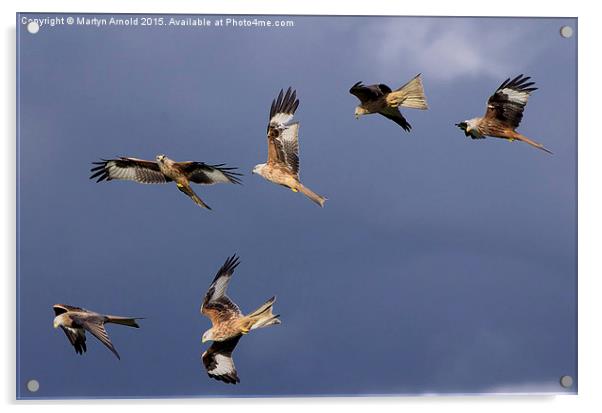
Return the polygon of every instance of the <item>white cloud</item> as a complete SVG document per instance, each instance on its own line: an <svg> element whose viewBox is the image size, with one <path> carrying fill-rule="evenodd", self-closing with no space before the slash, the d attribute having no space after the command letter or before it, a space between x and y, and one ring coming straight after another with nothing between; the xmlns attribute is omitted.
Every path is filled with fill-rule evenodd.
<svg viewBox="0 0 602 413"><path fill-rule="evenodd" d="M535 33L529 31L528 26L513 24L512 20L494 22L490 20L438 18L394 18L384 19L370 25L360 40L360 46L363 50L362 56L374 56L375 62L383 71L380 75L406 72L411 68L421 72L431 80L444 82L463 77L485 76L499 80L521 71L537 57L538 53L544 46Z"/></svg>

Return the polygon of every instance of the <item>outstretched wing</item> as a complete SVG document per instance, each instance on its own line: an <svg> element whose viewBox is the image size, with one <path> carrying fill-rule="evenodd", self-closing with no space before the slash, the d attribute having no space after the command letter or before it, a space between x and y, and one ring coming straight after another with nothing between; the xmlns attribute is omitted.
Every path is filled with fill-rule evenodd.
<svg viewBox="0 0 602 413"><path fill-rule="evenodd" d="M219 342L215 340L212 344L202 355L202 360L209 377L226 383L235 384L240 382L232 357L232 353L241 338L241 334L227 340Z"/></svg>
<svg viewBox="0 0 602 413"><path fill-rule="evenodd" d="M349 92L358 98L362 104L371 101L379 99L385 96L386 94L391 92L391 89L387 85L383 84L374 85L366 86L361 83L363 82L358 82L352 86Z"/></svg>
<svg viewBox="0 0 602 413"><path fill-rule="evenodd" d="M234 167L225 167L225 164L210 165L202 162L180 162L176 164L186 176L189 181L199 184L210 185L218 183L226 183L241 184L241 180L238 177L243 175L233 171L239 168Z"/></svg>
<svg viewBox="0 0 602 413"><path fill-rule="evenodd" d="M514 129L519 126L523 116L523 112L531 93L538 88L530 87L536 83L528 81L531 77L525 77L521 74L513 79L508 78L501 84L493 95L488 100L487 109L485 118L491 121L496 121L505 126Z"/></svg>
<svg viewBox="0 0 602 413"><path fill-rule="evenodd" d="M68 305L64 304L56 304L52 306L55 313L55 317L66 312L73 311L84 312L88 311L82 308Z"/></svg>
<svg viewBox="0 0 602 413"><path fill-rule="evenodd" d="M380 114L389 119L393 121L400 126L406 131L408 132L411 130L411 126L400 112L397 107L392 108L388 107L383 110L378 112Z"/></svg>
<svg viewBox="0 0 602 413"><path fill-rule="evenodd" d="M67 337L69 341L74 348L77 354L82 354L87 351L86 344L86 337L84 331L80 329L76 329L63 326L61 328Z"/></svg>
<svg viewBox="0 0 602 413"><path fill-rule="evenodd" d="M299 149L298 140L299 122L294 122L281 130L279 136L274 136L273 141L278 154L278 158L279 162L285 165L293 174L298 175L299 173Z"/></svg>
<svg viewBox="0 0 602 413"><path fill-rule="evenodd" d="M70 317L76 322L83 328L88 331L96 337L102 343L110 350L111 350L116 357L120 360L120 356L113 345L109 337L104 325L104 317L98 315L90 316L86 316L74 315Z"/></svg>
<svg viewBox="0 0 602 413"><path fill-rule="evenodd" d="M289 87L284 95L283 89L272 103L270 111L270 119L267 130L268 144L268 163L277 163L286 166L292 173L297 174L299 169L298 144L298 138L299 122L290 123L299 104L299 100L296 97L296 92Z"/></svg>
<svg viewBox="0 0 602 413"><path fill-rule="evenodd" d="M91 169L92 174L89 179L97 178L97 182L115 180L125 180L134 181L139 183L150 184L165 183L172 180L162 173L157 163L153 161L143 160L134 158L120 157L119 159L103 160L97 162L93 162L93 165L98 165Z"/></svg>
<svg viewBox="0 0 602 413"><path fill-rule="evenodd" d="M234 254L231 258L229 256L216 275L205 296L201 308L201 313L207 316L211 321L214 326L224 321L243 316L238 306L226 295L226 291L231 278L235 269L240 263L239 258Z"/></svg>

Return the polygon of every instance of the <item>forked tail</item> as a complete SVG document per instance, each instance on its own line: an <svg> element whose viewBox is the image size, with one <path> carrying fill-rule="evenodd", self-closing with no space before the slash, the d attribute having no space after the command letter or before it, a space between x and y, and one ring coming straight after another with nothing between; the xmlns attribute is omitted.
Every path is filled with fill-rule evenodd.
<svg viewBox="0 0 602 413"><path fill-rule="evenodd" d="M267 327L273 325L280 324L279 315L275 315L272 313L273 305L276 299L277 298L273 297L270 299L256 310L248 315L247 316L251 321L252 323L250 328L251 330L259 328Z"/></svg>
<svg viewBox="0 0 602 413"><path fill-rule="evenodd" d="M326 202L327 198L324 197L317 194L302 184L300 184L298 190L310 199L321 207L324 207L324 203Z"/></svg>
<svg viewBox="0 0 602 413"><path fill-rule="evenodd" d="M396 90L388 94L386 98L388 105L392 107L399 107L399 106L416 109L424 110L428 109L420 73L411 80Z"/></svg>

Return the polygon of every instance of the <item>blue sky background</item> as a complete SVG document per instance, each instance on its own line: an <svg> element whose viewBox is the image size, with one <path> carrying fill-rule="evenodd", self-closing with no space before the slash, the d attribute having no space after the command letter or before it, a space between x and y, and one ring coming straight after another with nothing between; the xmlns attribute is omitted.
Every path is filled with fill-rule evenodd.
<svg viewBox="0 0 602 413"><path fill-rule="evenodd" d="M293 17L295 28L44 27L34 36L18 23L19 158L18 391L19 397L141 397L486 392L563 392L558 377L576 374L576 216L576 38L564 39L558 33L563 24L577 25L575 19ZM242 260L230 288L230 296L248 313L275 293L283 324L246 335L233 353L242 383L234 387L208 378L198 357L207 346L199 341L210 322L198 313L201 298L224 259L236 251ZM243 186L194 187L214 211L201 210L172 185L143 185L127 182L95 183L89 180L90 161L121 155L152 159L161 152L177 160L194 160L238 166L245 174ZM295 87L301 102L295 118L300 121L301 178L306 185L329 198L324 209L291 192L250 174L253 165L266 161L265 129L271 100L288 85ZM523 144L493 139L470 141L453 123L484 114L486 99L505 78L521 73L532 75L540 89L533 94L519 130L554 151L553 157ZM355 121L353 112L358 100L347 91L358 80L398 87L418 72L423 73L429 111L402 110L414 128L409 135L392 122L374 114ZM52 329L53 303L67 303L106 313L146 317L138 330L109 324L108 331L123 360L118 360L94 338L88 337L88 353L78 357L61 331ZM40 391L32 396L24 388L29 378L40 380Z"/></svg>

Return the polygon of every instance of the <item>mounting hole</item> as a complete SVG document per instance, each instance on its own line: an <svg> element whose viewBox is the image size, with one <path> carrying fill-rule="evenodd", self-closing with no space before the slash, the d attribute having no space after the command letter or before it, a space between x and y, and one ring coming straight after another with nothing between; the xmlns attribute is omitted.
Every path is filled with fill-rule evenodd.
<svg viewBox="0 0 602 413"><path fill-rule="evenodd" d="M573 379L572 376L566 375L560 377L560 385L564 388L568 388L572 387L573 383Z"/></svg>
<svg viewBox="0 0 602 413"><path fill-rule="evenodd" d="M36 34L39 30L40 28L39 24L35 21L31 21L27 24L27 28L28 32L32 34Z"/></svg>
<svg viewBox="0 0 602 413"><path fill-rule="evenodd" d="M573 30L571 26L562 26L560 29L560 35L564 38L569 38L573 36Z"/></svg>
<svg viewBox="0 0 602 413"><path fill-rule="evenodd" d="M34 379L30 380L29 380L26 385L27 386L27 390L33 393L37 392L38 391L40 386L38 381Z"/></svg>

